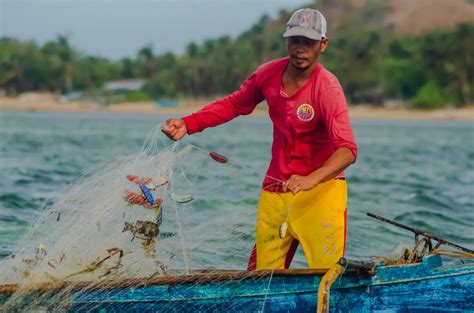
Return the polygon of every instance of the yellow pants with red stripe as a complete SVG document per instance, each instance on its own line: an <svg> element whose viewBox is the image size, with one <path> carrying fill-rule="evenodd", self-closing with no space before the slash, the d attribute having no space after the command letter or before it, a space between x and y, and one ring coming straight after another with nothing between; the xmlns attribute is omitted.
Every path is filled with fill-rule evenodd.
<svg viewBox="0 0 474 313"><path fill-rule="evenodd" d="M262 191L259 202L256 227L256 248L257 260L256 265L257 269L283 269L285 265L285 259L292 243L296 238L302 246L309 268L329 268L333 265L344 255L345 245L346 221L347 187L346 181L341 179L334 179L318 185L309 191L298 192L295 196L291 193L279 193ZM286 226L280 227L284 224L288 227L285 234L279 234Z"/></svg>

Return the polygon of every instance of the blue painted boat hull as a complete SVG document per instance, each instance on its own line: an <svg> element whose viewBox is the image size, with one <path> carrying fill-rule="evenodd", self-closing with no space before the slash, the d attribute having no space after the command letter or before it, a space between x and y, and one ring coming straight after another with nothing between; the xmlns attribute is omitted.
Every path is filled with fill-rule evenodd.
<svg viewBox="0 0 474 313"><path fill-rule="evenodd" d="M322 275L296 274L294 270L290 276L280 271L271 276L261 277L249 275L240 279L215 282L209 281L157 284L150 282L131 287L120 286L83 289L72 292L68 297L68 311L75 312L90 310L103 312L132 311L206 312L316 312L317 292ZM432 312L441 311L472 311L474 306L474 264L460 266L442 267L441 258L435 255L425 258L421 264L386 267L378 267L374 276L364 275L344 275L333 284L331 289L330 312L363 312L386 311Z"/></svg>

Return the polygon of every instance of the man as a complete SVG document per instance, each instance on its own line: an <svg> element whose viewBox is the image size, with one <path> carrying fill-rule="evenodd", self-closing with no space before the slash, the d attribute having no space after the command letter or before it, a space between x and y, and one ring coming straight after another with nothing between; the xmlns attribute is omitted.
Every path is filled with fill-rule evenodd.
<svg viewBox="0 0 474 313"><path fill-rule="evenodd" d="M347 189L343 170L355 161L357 152L343 90L335 76L318 63L319 56L329 46L326 34L326 20L319 11L312 9L300 9L291 16L285 34L288 57L271 61L262 65L243 82L239 90L182 119L171 119L162 124L162 131L173 140L180 140L186 133L191 134L222 124L240 115L250 114L258 103L265 99L268 103L269 113L274 129L273 134L272 157L263 186L259 202L256 227L256 244L248 268L253 270L256 257L256 269L280 269L288 267L298 242L301 244L310 268L329 268L343 256L345 247Z"/></svg>

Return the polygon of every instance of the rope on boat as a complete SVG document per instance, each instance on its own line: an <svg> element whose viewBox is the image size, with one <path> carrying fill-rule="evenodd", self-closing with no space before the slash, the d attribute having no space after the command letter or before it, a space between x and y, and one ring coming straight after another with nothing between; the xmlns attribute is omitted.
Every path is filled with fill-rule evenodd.
<svg viewBox="0 0 474 313"><path fill-rule="evenodd" d="M436 254L449 257L458 258L474 259L474 253L470 253L462 251L449 250L445 249L435 249L431 251L430 254Z"/></svg>

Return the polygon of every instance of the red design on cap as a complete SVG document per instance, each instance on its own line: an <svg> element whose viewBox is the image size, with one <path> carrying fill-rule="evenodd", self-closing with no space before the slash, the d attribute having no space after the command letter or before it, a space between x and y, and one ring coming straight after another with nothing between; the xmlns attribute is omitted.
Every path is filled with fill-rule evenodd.
<svg viewBox="0 0 474 313"><path fill-rule="evenodd" d="M310 16L305 14L304 13L301 17L300 22L300 26L303 26L309 22L309 20Z"/></svg>

